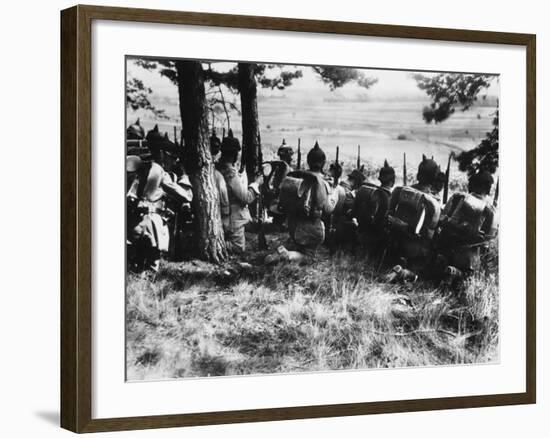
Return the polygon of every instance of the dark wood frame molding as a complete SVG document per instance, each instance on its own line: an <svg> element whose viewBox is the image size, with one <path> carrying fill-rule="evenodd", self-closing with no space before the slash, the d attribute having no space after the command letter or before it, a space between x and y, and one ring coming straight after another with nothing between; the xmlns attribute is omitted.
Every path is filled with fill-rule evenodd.
<svg viewBox="0 0 550 438"><path fill-rule="evenodd" d="M536 35L526 34L341 22L266 17L90 6L78 6L61 11L61 426L75 432L90 432L295 419L462 408L536 403L536 130ZM190 25L355 35L517 45L526 47L527 107L527 193L526 298L527 302L526 339L526 391L521 393L313 406L171 415L92 419L92 352L91 228L91 179L92 175L91 148L91 28L92 20L109 20Z"/></svg>

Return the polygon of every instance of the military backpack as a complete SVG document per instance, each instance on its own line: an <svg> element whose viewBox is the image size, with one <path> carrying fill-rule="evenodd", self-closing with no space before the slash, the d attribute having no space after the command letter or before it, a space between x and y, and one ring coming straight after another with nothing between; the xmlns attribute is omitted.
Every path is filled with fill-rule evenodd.
<svg viewBox="0 0 550 438"><path fill-rule="evenodd" d="M313 218L320 217L325 213L327 208L329 195L327 187L321 175L314 172L297 170L289 173L283 180L280 187L279 200L279 211L282 213L303 217Z"/></svg>

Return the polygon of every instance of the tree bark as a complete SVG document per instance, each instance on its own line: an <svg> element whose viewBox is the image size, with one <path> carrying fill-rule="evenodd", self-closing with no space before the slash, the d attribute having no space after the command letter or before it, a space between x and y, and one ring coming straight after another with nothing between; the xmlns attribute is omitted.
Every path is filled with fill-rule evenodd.
<svg viewBox="0 0 550 438"><path fill-rule="evenodd" d="M203 71L201 63L196 61L176 61L180 108L185 146L185 166L190 178L193 189L196 234L198 257L204 260L219 263L227 259L227 255L219 204L219 196L214 177L214 166L210 152L208 119L205 92Z"/></svg>
<svg viewBox="0 0 550 438"><path fill-rule="evenodd" d="M257 99L257 88L256 79L254 74L255 64L245 63L238 63L238 84L241 102L242 124L243 150L242 152L246 166L246 170L249 181L253 181L256 173L258 157L258 151L261 146Z"/></svg>

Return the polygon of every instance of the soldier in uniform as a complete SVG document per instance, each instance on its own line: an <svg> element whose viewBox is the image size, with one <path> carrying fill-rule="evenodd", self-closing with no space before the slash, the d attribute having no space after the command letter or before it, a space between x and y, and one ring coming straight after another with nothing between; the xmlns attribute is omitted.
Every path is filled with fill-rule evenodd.
<svg viewBox="0 0 550 438"><path fill-rule="evenodd" d="M264 202L267 207L268 214L273 218L273 224L278 226L281 231L285 229L284 225L286 217L279 209L278 199L281 183L292 170L292 158L294 153L292 148L286 144L284 138L281 145L278 149L277 154L280 160L269 162L269 175L267 175L265 181Z"/></svg>
<svg viewBox="0 0 550 438"><path fill-rule="evenodd" d="M256 200L260 192L260 186L263 181L263 176L259 175L253 183L249 185L248 182L246 172L240 172L236 165L241 147L238 139L234 138L231 130L229 130L228 136L224 138L221 147L221 155L216 167L225 180L229 205L229 214L222 218L224 227L226 244L229 252L234 253L242 253L245 249L245 225L251 221L251 217L248 209L248 205Z"/></svg>
<svg viewBox="0 0 550 438"><path fill-rule="evenodd" d="M165 138L161 135L157 124L153 129L149 131L146 136L147 146L149 150L151 155L151 159L158 164L162 166L163 148L165 142Z"/></svg>
<svg viewBox="0 0 550 438"><path fill-rule="evenodd" d="M441 270L444 284L450 285L456 281L462 280L473 274L480 266L480 253L486 247L488 242L496 237L498 224L496 209L488 198L493 182L493 176L488 171L481 171L469 177L468 188L468 193L455 193L448 201L442 213L440 221L440 231L437 241L437 248L438 252L437 265Z"/></svg>
<svg viewBox="0 0 550 438"><path fill-rule="evenodd" d="M292 160L294 152L292 148L286 144L286 142L284 138L281 145L278 149L277 154L281 161L285 162L288 165L289 169L292 167Z"/></svg>
<svg viewBox="0 0 550 438"><path fill-rule="evenodd" d="M440 171L439 171L436 176L434 183L432 187L432 194L437 200L441 202L441 199L440 194L444 187L446 182L446 176L444 172Z"/></svg>
<svg viewBox="0 0 550 438"><path fill-rule="evenodd" d="M210 149L212 157L212 161L215 162L218 158L218 154L220 153L221 147L221 140L217 137L215 128L214 130L213 128L212 133L212 134L210 138Z"/></svg>
<svg viewBox="0 0 550 438"><path fill-rule="evenodd" d="M428 263L432 254L432 242L439 220L441 209L439 201L433 197L433 186L440 168L434 160L424 156L417 171L417 183L410 187L405 186L396 188L392 193L388 214L388 225L389 237L388 250L390 258L398 261L386 278L389 281L415 281L420 274L428 275Z"/></svg>
<svg viewBox="0 0 550 438"><path fill-rule="evenodd" d="M127 140L143 140L145 137L145 133L144 129L141 125L140 123L140 119L138 118L134 124L130 125L127 129L127 137L126 135Z"/></svg>
<svg viewBox="0 0 550 438"><path fill-rule="evenodd" d="M380 187L370 183L363 184L357 191L353 212L358 222L358 241L368 254L374 257L380 257L387 243L387 235L386 230L387 216L393 187L395 183L396 174L394 168L392 168L385 159L384 164L380 169L378 178L380 182Z"/></svg>
<svg viewBox="0 0 550 438"><path fill-rule="evenodd" d="M297 261L314 258L319 248L325 240L325 225L322 219L333 212L337 201L336 192L324 177L323 172L326 162L326 155L316 142L314 147L308 152L307 159L309 170L292 172L286 177L281 186L280 204L287 216L288 229L292 247L291 251L283 246L278 247L277 253L268 256L265 261L269 264L282 260Z"/></svg>
<svg viewBox="0 0 550 438"><path fill-rule="evenodd" d="M128 156L127 161L127 173L131 176L132 180L127 193L127 230L128 252L129 260L135 270L158 270L161 253L168 251L170 238L167 224L173 213L166 208L166 203L168 196L177 204L190 203L192 199L192 192L190 187L178 185L162 167L162 166L153 160L143 160L137 156Z"/></svg>
<svg viewBox="0 0 550 438"><path fill-rule="evenodd" d="M363 171L363 167L360 169L355 169L350 173L345 181L341 181L336 189L338 198L337 204L333 213L333 218L335 229L335 243L337 248L348 248L355 249L357 241L357 221L354 216L354 208L357 189L362 185L365 180L365 175Z"/></svg>

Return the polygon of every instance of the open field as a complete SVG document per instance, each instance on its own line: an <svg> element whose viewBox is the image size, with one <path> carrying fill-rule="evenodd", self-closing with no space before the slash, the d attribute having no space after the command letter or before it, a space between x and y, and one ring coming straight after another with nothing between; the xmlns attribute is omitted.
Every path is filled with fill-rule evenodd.
<svg viewBox="0 0 550 438"><path fill-rule="evenodd" d="M432 284L422 282L407 286L381 284L368 259L339 254L331 259L325 251L315 264L264 266L260 264L265 253L252 252L244 259L251 264L245 269L234 261L220 267L201 262L163 263L157 278L129 274L127 290L127 380L168 379L172 378L355 369L446 365L496 362L499 358L498 337L498 278L492 269L469 282L459 295L448 293ZM284 241L285 236L271 233L268 238L272 248ZM256 248L255 234L248 234L250 248Z"/></svg>
<svg viewBox="0 0 550 438"><path fill-rule="evenodd" d="M426 124L422 118L422 109L426 101L359 102L337 101L316 103L306 100L300 102L290 101L280 98L265 98L258 103L260 116L261 133L265 159L274 158L276 149L285 137L288 144L296 148L300 137L304 156L317 139L330 160L334 159L336 147L339 144L341 156L350 159L355 157L358 143L362 146L362 160L382 165L384 159L388 159L391 165L402 166L403 152L407 153L409 165L415 167L421 159L422 153L432 156L443 166L450 151L457 152L473 148L485 137L485 133L491 130L495 108L488 106L476 106L465 112L458 111L446 121L440 124ZM166 131L172 137L174 123L150 119L147 113L140 111L128 113L128 120L132 121L139 116L145 129L151 129L158 121L161 131ZM236 136L240 138L240 117L235 113L231 118L233 128Z"/></svg>

